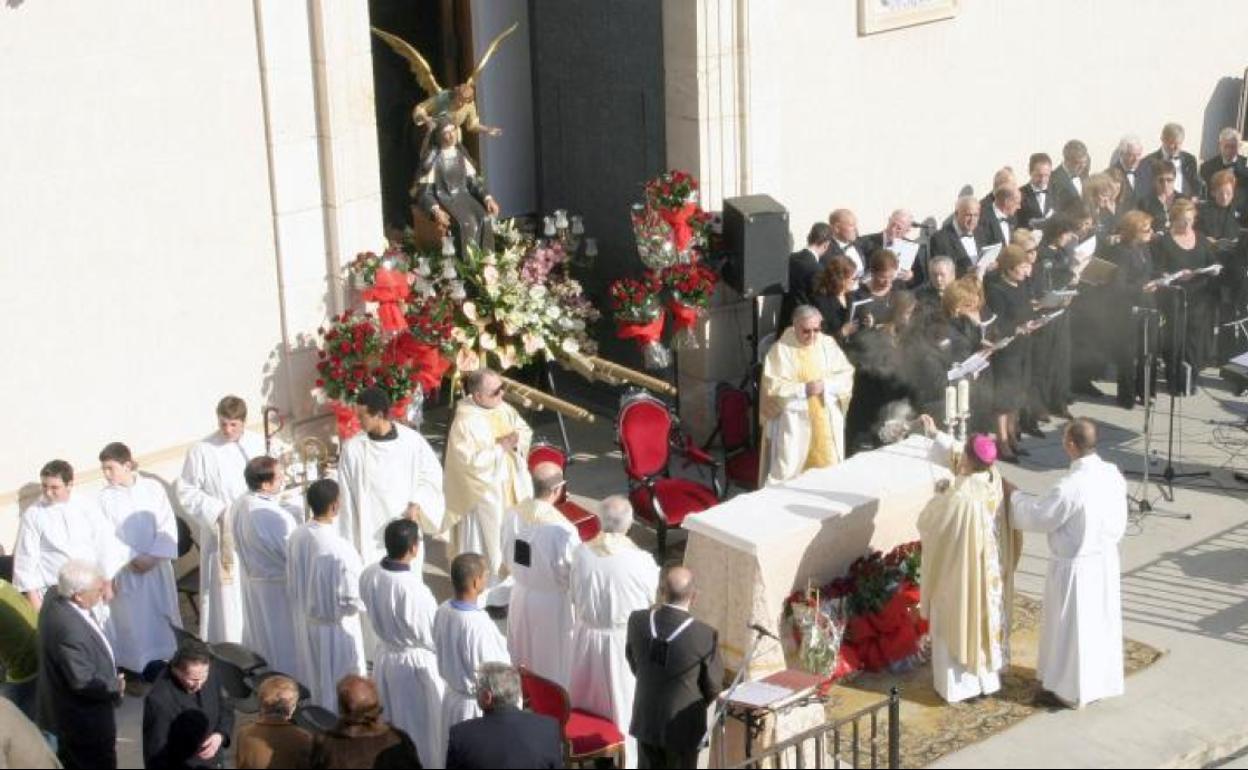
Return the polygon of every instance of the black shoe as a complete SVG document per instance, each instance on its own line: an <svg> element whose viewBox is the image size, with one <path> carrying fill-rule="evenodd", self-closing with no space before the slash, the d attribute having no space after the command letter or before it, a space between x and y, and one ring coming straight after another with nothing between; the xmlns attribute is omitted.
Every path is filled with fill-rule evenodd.
<svg viewBox="0 0 1248 770"><path fill-rule="evenodd" d="M1016 447L1014 450L1015 455L1019 457L1026 457L1030 456L1030 452L1022 447Z"/></svg>
<svg viewBox="0 0 1248 770"><path fill-rule="evenodd" d="M1038 424L1033 422L1021 426L1021 431L1025 434L1037 438L1044 438L1046 434L1041 429Z"/></svg>
<svg viewBox="0 0 1248 770"><path fill-rule="evenodd" d="M1119 407L1126 410L1132 410L1136 403L1136 399L1128 400L1120 399L1116 399L1116 402Z"/></svg>
<svg viewBox="0 0 1248 770"><path fill-rule="evenodd" d="M1072 391L1079 394L1097 398L1102 398L1105 394L1090 381L1085 383L1081 383L1072 387Z"/></svg>

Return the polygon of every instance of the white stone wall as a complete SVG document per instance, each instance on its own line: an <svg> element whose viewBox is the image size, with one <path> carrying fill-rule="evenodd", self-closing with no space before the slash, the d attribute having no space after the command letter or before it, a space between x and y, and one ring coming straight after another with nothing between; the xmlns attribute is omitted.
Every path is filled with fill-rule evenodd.
<svg viewBox="0 0 1248 770"><path fill-rule="evenodd" d="M3 447L0 451L0 547L12 547L20 491L30 492L41 463L56 456L73 462L86 489L98 480L96 453L107 441L125 440L147 468L166 478L178 467L185 445L213 429L215 401L230 391L248 399L256 423L265 398L302 418L313 406L299 384L311 361L304 338L338 302L334 276L341 261L380 242L381 226L366 4L144 0L86 3L73 0L13 0L0 7L0 95L0 304L9 322L0 342Z"/></svg>

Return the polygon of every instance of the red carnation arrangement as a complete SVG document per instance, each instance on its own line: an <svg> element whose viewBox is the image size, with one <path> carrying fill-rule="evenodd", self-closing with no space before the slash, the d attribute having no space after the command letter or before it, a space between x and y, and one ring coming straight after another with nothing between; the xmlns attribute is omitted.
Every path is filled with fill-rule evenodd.
<svg viewBox="0 0 1248 770"><path fill-rule="evenodd" d="M658 209L678 209L691 202L698 190L698 182L691 174L678 170L669 170L648 181L645 186L645 195L647 203L650 207Z"/></svg>
<svg viewBox="0 0 1248 770"><path fill-rule="evenodd" d="M661 315L662 307L660 301L663 284L659 275L653 271L645 271L641 279L623 278L614 281L609 287L612 309L617 321L633 323L644 321L652 321L657 316Z"/></svg>
<svg viewBox="0 0 1248 770"><path fill-rule="evenodd" d="M383 340L383 333L378 320L370 315L348 311L334 318L328 329L318 329L322 342L318 353L316 386L331 403L330 407L338 416L339 434L345 439L359 427L351 420L349 404L353 403L363 389L372 386L381 387L390 397L397 413L407 406L413 386L413 368L409 362L396 359L387 353L389 346Z"/></svg>
<svg viewBox="0 0 1248 770"><path fill-rule="evenodd" d="M709 306L710 300L718 281L718 275L712 270L700 264L678 264L665 269L662 273L662 282L671 295L671 299L679 303L705 309Z"/></svg>

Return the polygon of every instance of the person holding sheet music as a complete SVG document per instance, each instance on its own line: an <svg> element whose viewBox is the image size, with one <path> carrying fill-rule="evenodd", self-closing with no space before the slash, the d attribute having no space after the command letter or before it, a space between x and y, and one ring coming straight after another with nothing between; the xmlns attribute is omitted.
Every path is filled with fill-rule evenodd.
<svg viewBox="0 0 1248 770"><path fill-rule="evenodd" d="M1042 422L1052 415L1069 419L1068 405L1071 393L1071 313L1067 312L1041 330L1033 340L1032 367L1033 408L1037 421ZM1074 251L1078 241L1074 222L1067 216L1060 214L1049 217L1042 228L1032 278L1036 296L1041 299L1054 291L1068 291L1075 285Z"/></svg>
<svg viewBox="0 0 1248 770"><path fill-rule="evenodd" d="M906 237L914 227L913 215L905 209L897 209L891 213L885 227L881 232L867 235L862 239L869 255L880 249L889 249L897 255L899 266L897 278L911 288L921 285L926 279L927 247L917 242L910 240Z"/></svg>
<svg viewBox="0 0 1248 770"><path fill-rule="evenodd" d="M876 250L870 257L869 272L866 282L850 296L854 304L865 302L852 312L854 321L872 325L884 322L891 318L896 291L904 288L904 284L898 280L898 259L895 253L887 249Z"/></svg>
<svg viewBox="0 0 1248 770"><path fill-rule="evenodd" d="M976 353L983 351L987 345L981 316L984 300L982 288L977 278L972 275L958 279L946 289L942 297L943 320L945 324L947 345L941 345L948 353L951 364L957 365ZM994 366L990 366L976 374L970 386L970 419L969 430L976 432L987 432L991 430L994 393Z"/></svg>
<svg viewBox="0 0 1248 770"><path fill-rule="evenodd" d="M1150 192L1137 200L1136 208L1146 213L1151 217L1155 231L1160 234L1170 229L1169 211L1175 200L1187 196L1176 192L1176 175L1172 166L1166 161L1154 159L1150 162L1151 166L1150 181L1152 188Z"/></svg>
<svg viewBox="0 0 1248 770"><path fill-rule="evenodd" d="M1220 278L1220 283L1231 306L1228 310L1230 319L1240 318L1248 293L1245 280L1248 276L1248 254L1244 253L1248 245L1240 236L1241 221L1248 212L1248 205L1238 191L1235 174L1230 170L1221 170L1212 175L1208 187L1209 200L1199 203L1195 227L1199 235L1207 241L1217 260L1225 268Z"/></svg>
<svg viewBox="0 0 1248 770"><path fill-rule="evenodd" d="M1196 206L1190 199L1180 198L1174 202L1169 213L1171 224L1169 231L1153 241L1152 254L1155 269L1167 279L1168 288L1161 304L1169 332L1163 335L1162 349L1165 353L1168 385L1172 394L1181 393L1183 363L1190 366L1193 382L1206 361L1215 301L1213 275L1215 260L1208 242L1199 236L1194 226Z"/></svg>
<svg viewBox="0 0 1248 770"><path fill-rule="evenodd" d="M1011 182L994 188L991 204L982 209L978 227L981 243L985 245L1010 243L1011 235L1016 215L1021 205L1021 196L1017 187Z"/></svg>
<svg viewBox="0 0 1248 770"><path fill-rule="evenodd" d="M999 455L1006 462L1016 462L1019 455L1030 454L1019 446L1018 424L1019 412L1025 405L1028 392L1027 381L1027 364L1030 340L1026 336L1036 328L1031 298L1026 282L1032 268L1024 249L1012 245L1003 249L997 259L998 269L984 281L984 291L989 312L997 317L993 327L998 344L1012 337L1012 341L994 353L992 363L994 371L993 404Z"/></svg>
<svg viewBox="0 0 1248 770"><path fill-rule="evenodd" d="M1241 191L1248 183L1248 161L1240 153L1241 135L1235 128L1227 127L1221 130L1218 139L1218 154L1202 162L1199 167L1199 175L1207 190L1207 194L1212 198L1213 177L1217 172L1225 170L1232 172Z"/></svg>
<svg viewBox="0 0 1248 770"><path fill-rule="evenodd" d="M985 243L979 230L980 204L973 196L963 196L957 200L952 221L948 222L932 237L930 247L931 257L946 256L954 261L958 278L973 272Z"/></svg>
<svg viewBox="0 0 1248 770"><path fill-rule="evenodd" d="M856 284L854 280L855 266L849 258L839 255L828 262L814 281L813 305L818 308L823 317L823 331L842 344L859 329L860 319L851 320L853 301L852 297Z"/></svg>
<svg viewBox="0 0 1248 770"><path fill-rule="evenodd" d="M1070 211L1080 211L1072 217L1078 219L1086 217L1091 219L1095 234L1102 240L1107 240L1114 231L1120 210L1124 210L1118 200L1119 188L1110 174L1100 173L1091 176L1084 187L1083 206L1073 207Z"/></svg>
<svg viewBox="0 0 1248 770"><path fill-rule="evenodd" d="M1073 139L1066 142L1062 151L1063 158L1061 164L1053 170L1050 182L1054 197L1054 208L1060 211L1081 198L1084 183L1088 177L1088 170L1091 164L1090 156L1086 144L1080 140Z"/></svg>
<svg viewBox="0 0 1248 770"><path fill-rule="evenodd" d="M845 345L846 353L854 367L853 394L846 415L847 456L851 456L859 451L877 448L884 444L879 429L888 416L888 405L898 402L912 403L912 390L904 371L903 338L908 337L908 330L916 305L914 295L902 288L889 293L888 315L879 314L879 308L873 307L871 311L876 322L871 328L861 330ZM892 254L882 249L872 259L873 267L881 254Z"/></svg>
<svg viewBox="0 0 1248 770"><path fill-rule="evenodd" d="M1020 206L1015 216L1015 223L1018 228L1031 228L1039 225L1039 220L1047 220L1056 209L1056 197L1050 185L1053 168L1050 156L1045 153L1033 153L1029 159L1029 182L1020 188Z"/></svg>
<svg viewBox="0 0 1248 770"><path fill-rule="evenodd" d="M859 235L856 215L850 209L836 209L830 213L828 222L832 231L832 241L828 249L821 258L821 264L826 265L835 256L842 255L848 258L854 265L856 278L861 276L865 271L867 258L866 245Z"/></svg>
<svg viewBox="0 0 1248 770"><path fill-rule="evenodd" d="M1156 353L1160 341L1158 325L1155 314L1137 312L1135 308L1153 308L1157 284L1152 280L1155 272L1149 243L1153 237L1151 216L1139 210L1125 213L1118 227L1119 240L1106 253L1106 259L1118 266L1112 284L1112 307L1115 318L1113 328L1117 335L1115 350L1117 374L1117 405L1130 410L1137 401L1143 403L1144 389L1144 336L1146 323L1149 351ZM1154 365L1148 391L1154 394L1157 369Z"/></svg>

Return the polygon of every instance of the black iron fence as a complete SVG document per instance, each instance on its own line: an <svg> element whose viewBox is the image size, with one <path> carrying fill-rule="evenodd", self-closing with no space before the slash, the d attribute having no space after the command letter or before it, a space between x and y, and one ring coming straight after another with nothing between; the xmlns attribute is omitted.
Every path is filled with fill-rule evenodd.
<svg viewBox="0 0 1248 770"><path fill-rule="evenodd" d="M739 768L857 768L900 768L900 698L898 689L894 687L887 698L834 722L825 723L765 749L734 767Z"/></svg>

